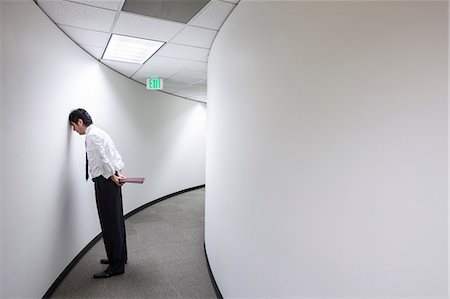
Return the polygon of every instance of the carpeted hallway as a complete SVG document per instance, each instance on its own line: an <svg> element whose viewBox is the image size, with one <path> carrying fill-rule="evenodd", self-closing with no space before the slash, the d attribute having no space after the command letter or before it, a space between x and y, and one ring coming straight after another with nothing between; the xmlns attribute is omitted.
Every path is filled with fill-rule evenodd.
<svg viewBox="0 0 450 299"><path fill-rule="evenodd" d="M100 258L105 258L103 240L99 241L80 261L72 270L54 292L52 298L217 298L208 273L208 269L203 246L204 242L204 189L197 189L162 201L147 208L130 217L126 221L128 253L128 261L124 275L116 276L106 279L95 279L91 276L107 267L99 263Z"/></svg>

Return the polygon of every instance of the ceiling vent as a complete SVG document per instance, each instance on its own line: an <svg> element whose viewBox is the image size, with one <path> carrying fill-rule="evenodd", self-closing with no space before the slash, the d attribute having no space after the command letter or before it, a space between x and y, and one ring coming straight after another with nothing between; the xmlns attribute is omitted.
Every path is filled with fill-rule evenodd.
<svg viewBox="0 0 450 299"><path fill-rule="evenodd" d="M144 15L152 17L184 23L188 23L210 0L125 0L122 10L127 12Z"/></svg>

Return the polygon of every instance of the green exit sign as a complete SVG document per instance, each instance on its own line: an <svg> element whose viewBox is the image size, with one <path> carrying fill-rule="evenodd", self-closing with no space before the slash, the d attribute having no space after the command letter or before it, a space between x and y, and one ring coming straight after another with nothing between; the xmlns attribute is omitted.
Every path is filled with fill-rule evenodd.
<svg viewBox="0 0 450 299"><path fill-rule="evenodd" d="M147 83L146 88L149 90L159 90L163 89L163 79L161 78L157 78L151 77L153 78L147 78Z"/></svg>

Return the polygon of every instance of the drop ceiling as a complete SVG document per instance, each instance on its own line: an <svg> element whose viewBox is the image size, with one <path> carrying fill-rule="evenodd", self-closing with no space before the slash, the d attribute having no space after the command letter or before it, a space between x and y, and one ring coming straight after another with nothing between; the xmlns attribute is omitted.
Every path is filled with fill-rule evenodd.
<svg viewBox="0 0 450 299"><path fill-rule="evenodd" d="M162 77L164 81L164 87L163 91L186 99L203 102L207 102L207 62L211 46L218 31L237 4L240 0L62 0L35 0L38 5L45 13L66 35L87 52L102 63L129 78L142 84L144 89L147 77ZM143 64L128 63L101 59L112 34L117 34L159 41L165 43L154 55Z"/></svg>

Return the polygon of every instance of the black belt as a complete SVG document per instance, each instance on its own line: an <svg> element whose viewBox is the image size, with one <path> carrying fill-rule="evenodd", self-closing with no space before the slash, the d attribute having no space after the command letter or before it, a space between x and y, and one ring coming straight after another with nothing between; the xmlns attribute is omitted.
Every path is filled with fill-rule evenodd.
<svg viewBox="0 0 450 299"><path fill-rule="evenodd" d="M93 182L97 182L102 179L107 180L106 178L105 178L101 175L97 177L92 179ZM117 176L120 174L116 171L115 174Z"/></svg>

